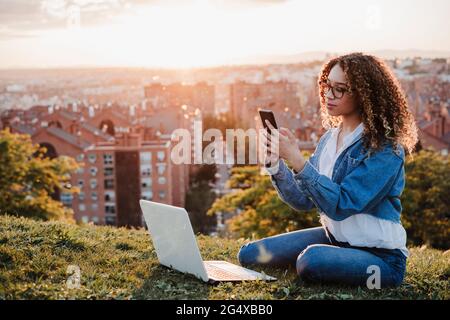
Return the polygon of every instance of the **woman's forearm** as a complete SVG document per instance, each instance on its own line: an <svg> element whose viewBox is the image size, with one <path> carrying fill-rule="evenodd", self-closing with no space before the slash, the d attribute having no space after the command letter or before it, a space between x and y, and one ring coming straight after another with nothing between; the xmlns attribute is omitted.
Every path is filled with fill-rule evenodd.
<svg viewBox="0 0 450 320"><path fill-rule="evenodd" d="M291 207L296 210L310 210L314 205L312 201L300 190L294 178L294 174L286 165L283 161L279 161L278 164L277 172L271 175L272 183L276 190L281 200L287 204Z"/></svg>

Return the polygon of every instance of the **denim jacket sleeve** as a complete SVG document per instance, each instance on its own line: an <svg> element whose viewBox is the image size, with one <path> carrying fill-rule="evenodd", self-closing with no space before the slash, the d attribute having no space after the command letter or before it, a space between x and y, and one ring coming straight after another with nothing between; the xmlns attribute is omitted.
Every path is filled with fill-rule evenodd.
<svg viewBox="0 0 450 320"><path fill-rule="evenodd" d="M272 183L276 190L281 200L297 211L304 210L309 210L313 208L314 204L311 200L309 194L304 192L300 189L297 181L295 180L293 171L287 167L283 160L279 160L278 168L274 171L278 172L271 175ZM317 157L327 138L328 132L320 137L320 139L316 149L309 159L312 163L317 162Z"/></svg>
<svg viewBox="0 0 450 320"><path fill-rule="evenodd" d="M294 174L291 169L287 167L283 160L280 160L278 168L277 173L271 176L272 183L276 190L281 200L287 204L292 208L296 210L309 210L313 208L314 204L300 189L298 184L294 178Z"/></svg>
<svg viewBox="0 0 450 320"><path fill-rule="evenodd" d="M333 220L340 221L345 219L352 215L363 212L369 212L381 199L387 195L395 181L403 165L404 159L404 155L396 155L389 145L358 162L355 167L348 175L344 177L340 184L334 182L325 175L321 175L308 159L302 171L294 175L298 188L304 194L312 198L316 207Z"/></svg>

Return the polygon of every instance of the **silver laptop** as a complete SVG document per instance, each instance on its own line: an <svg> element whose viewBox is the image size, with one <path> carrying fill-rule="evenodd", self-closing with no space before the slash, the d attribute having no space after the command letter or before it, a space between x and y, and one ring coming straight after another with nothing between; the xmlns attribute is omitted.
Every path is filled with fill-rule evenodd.
<svg viewBox="0 0 450 320"><path fill-rule="evenodd" d="M276 278L224 261L203 261L197 243L189 218L187 211L183 208L168 205L144 200L140 200L140 204L147 227L155 248L159 262L163 265L181 272L191 274L204 281L212 283L223 281L264 280L268 281L276 280Z"/></svg>

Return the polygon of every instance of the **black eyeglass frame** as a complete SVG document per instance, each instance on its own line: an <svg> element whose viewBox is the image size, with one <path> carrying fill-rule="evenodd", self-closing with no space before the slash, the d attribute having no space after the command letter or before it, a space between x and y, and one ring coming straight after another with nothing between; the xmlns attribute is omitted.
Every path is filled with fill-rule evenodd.
<svg viewBox="0 0 450 320"><path fill-rule="evenodd" d="M329 84L329 81L325 82L324 81L320 81L319 84L320 89L322 90L325 95L331 90L332 94L335 99L340 99L347 93L351 95L351 91L348 87L347 84L345 88L337 86L332 86L330 82ZM337 96L336 91L336 89L339 94Z"/></svg>

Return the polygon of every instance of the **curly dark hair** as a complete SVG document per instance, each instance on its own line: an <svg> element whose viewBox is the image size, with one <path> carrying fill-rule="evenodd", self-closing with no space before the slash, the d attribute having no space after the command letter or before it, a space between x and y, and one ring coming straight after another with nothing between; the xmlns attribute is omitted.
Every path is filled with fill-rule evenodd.
<svg viewBox="0 0 450 320"><path fill-rule="evenodd" d="M406 98L395 76L385 62L376 57L360 53L352 53L331 59L323 66L318 80L321 108L322 123L325 128L337 127L343 119L339 116L331 116L326 112L325 93L319 84L327 81L331 69L338 63L343 70L349 83L349 94L354 95L364 124L363 140L364 148L370 152L380 149L383 144L389 141L394 142L395 149L397 149L397 143L403 146L407 153L412 153L418 140L417 129L414 118L408 107Z"/></svg>

